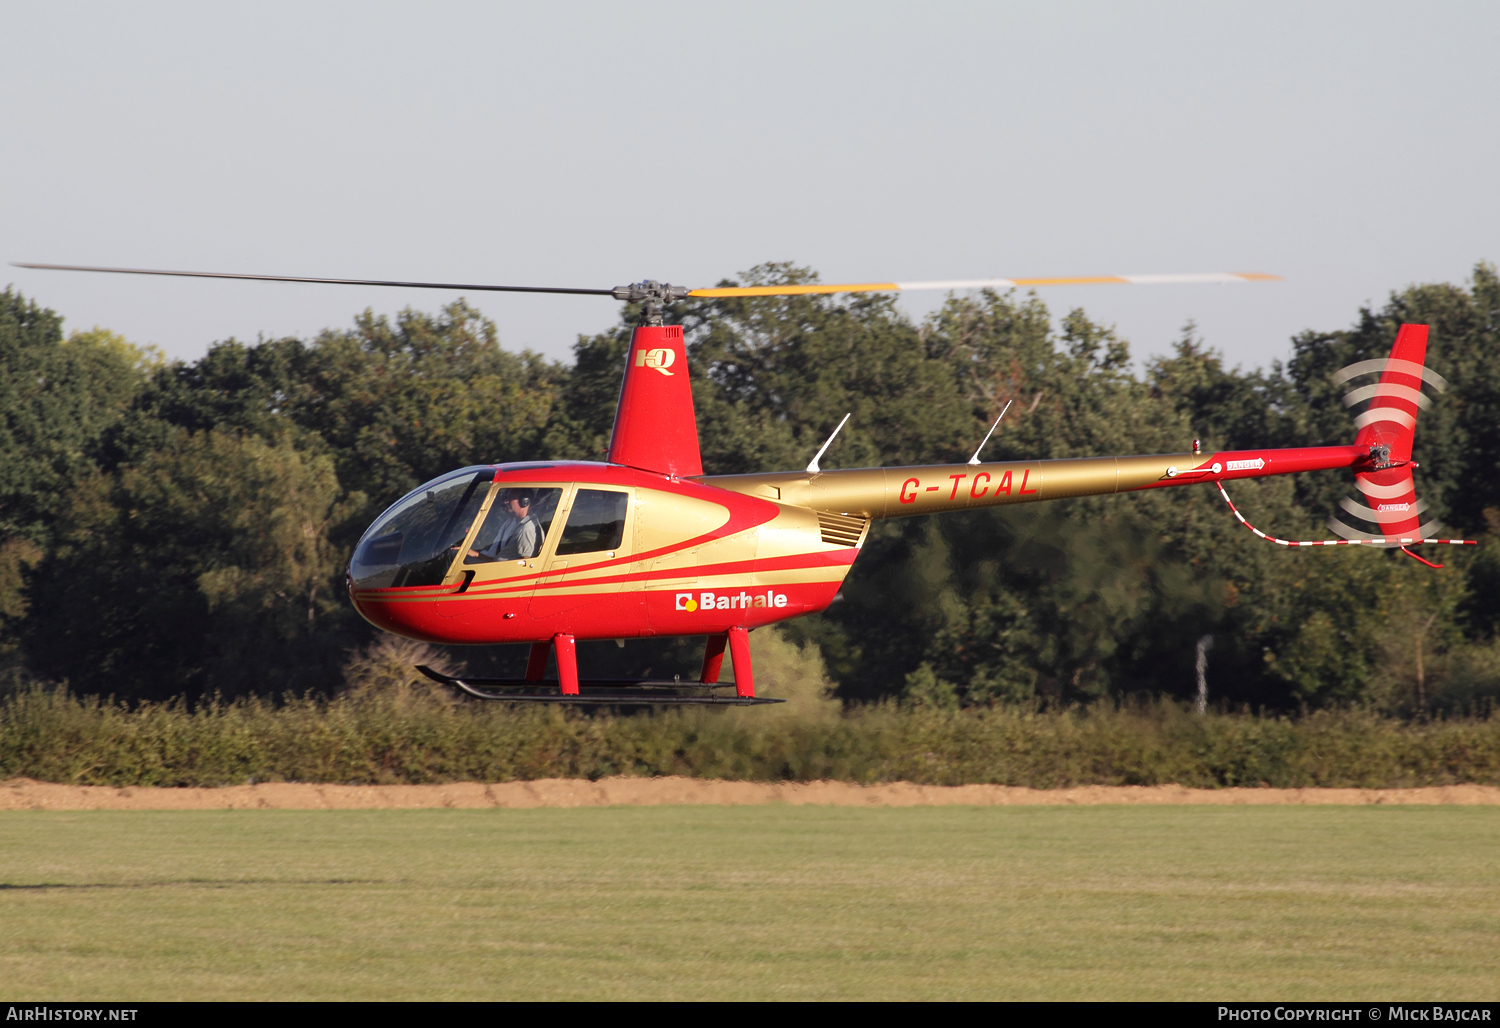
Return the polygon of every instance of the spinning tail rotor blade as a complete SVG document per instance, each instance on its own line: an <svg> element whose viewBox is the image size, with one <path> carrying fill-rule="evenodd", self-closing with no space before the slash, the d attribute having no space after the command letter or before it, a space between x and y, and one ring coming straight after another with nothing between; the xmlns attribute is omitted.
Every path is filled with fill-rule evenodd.
<svg viewBox="0 0 1500 1028"><path fill-rule="evenodd" d="M1070 277L963 280L945 281L783 285L709 288L691 290L689 296L709 298L806 295L817 294L938 290L944 291L989 288L1001 289L1094 284L1126 284L1147 285L1170 284L1225 284L1266 281L1282 281L1279 276L1261 273L1188 273L1183 274L1121 275Z"/></svg>
<svg viewBox="0 0 1500 1028"><path fill-rule="evenodd" d="M1386 371L1399 372L1416 377L1439 392L1445 391L1448 386L1447 380L1435 371L1420 364L1398 358L1391 357L1361 361L1347 366L1334 374L1331 378L1332 385L1341 385L1363 375L1377 374L1383 376ZM1360 400L1369 398L1376 393L1371 392L1350 400L1346 399L1346 407Z"/></svg>
<svg viewBox="0 0 1500 1028"><path fill-rule="evenodd" d="M1410 324L1401 326L1389 357L1355 362L1332 375L1333 384L1345 386L1344 405L1355 412L1356 445L1383 454L1376 467L1356 472L1355 482L1360 498L1345 497L1327 523L1328 529L1346 539L1365 541L1409 537L1430 538L1442 529L1439 520L1422 523L1422 514L1429 504L1417 498L1410 460L1417 414L1433 405L1423 386L1441 393L1447 383L1424 365L1429 326ZM1355 380L1375 375L1377 382L1355 387Z"/></svg>
<svg viewBox="0 0 1500 1028"><path fill-rule="evenodd" d="M31 269L79 271L163 276L327 284L477 291L595 295L614 296L614 290L555 287L508 286L479 284L333 278L186 271L27 263L13 263L12 266Z"/></svg>

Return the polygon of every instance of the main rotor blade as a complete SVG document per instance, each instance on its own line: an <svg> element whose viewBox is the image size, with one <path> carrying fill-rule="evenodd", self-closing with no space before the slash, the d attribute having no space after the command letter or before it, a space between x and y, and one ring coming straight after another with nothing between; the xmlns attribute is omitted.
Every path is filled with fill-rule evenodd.
<svg viewBox="0 0 1500 1028"><path fill-rule="evenodd" d="M13 263L12 266L31 269L81 271L165 276L349 285L476 291L597 295L613 296L613 290L552 287L537 287L383 280L359 280L353 279L203 272L27 263Z"/></svg>
<svg viewBox="0 0 1500 1028"><path fill-rule="evenodd" d="M1282 280L1279 276L1261 273L1191 273L1167 274L933 281L731 287L694 289L687 292L688 296L712 298L935 290L998 289L1094 284L1219 284ZM619 289L589 289L556 287L506 286L482 284L357 279L206 272L15 262L11 266L32 269L259 281L498 292L619 296Z"/></svg>
<svg viewBox="0 0 1500 1028"><path fill-rule="evenodd" d="M689 295L696 297L729 297L772 296L872 292L894 292L928 290L957 290L987 288L1007 289L1021 287L1099 284L1221 284L1281 280L1280 276L1261 273L1188 273L1181 274L1128 275L938 281L896 283L821 284L711 288L692 290Z"/></svg>

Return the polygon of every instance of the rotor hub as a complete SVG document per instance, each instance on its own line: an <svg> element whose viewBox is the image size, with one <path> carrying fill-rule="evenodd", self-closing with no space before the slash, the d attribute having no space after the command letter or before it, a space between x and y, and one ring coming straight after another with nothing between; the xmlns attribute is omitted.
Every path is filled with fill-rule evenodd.
<svg viewBox="0 0 1500 1028"><path fill-rule="evenodd" d="M674 286L652 280L645 280L640 282L614 288L611 293L616 299L627 302L641 304L646 325L658 327L663 325L662 305L686 298L692 292L689 287Z"/></svg>

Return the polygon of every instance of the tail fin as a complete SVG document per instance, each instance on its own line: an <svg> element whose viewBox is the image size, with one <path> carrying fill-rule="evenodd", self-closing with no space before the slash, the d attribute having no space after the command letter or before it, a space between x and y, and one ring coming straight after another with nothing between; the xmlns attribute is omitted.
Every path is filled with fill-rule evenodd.
<svg viewBox="0 0 1500 1028"><path fill-rule="evenodd" d="M1355 445L1363 447L1389 447L1389 456L1381 463L1404 463L1410 461L1416 419L1419 409L1431 405L1421 391L1429 326L1408 324L1401 326L1389 358L1383 362L1378 383L1351 391L1344 399L1347 407L1366 399L1374 401L1356 419L1357 434Z"/></svg>
<svg viewBox="0 0 1500 1028"><path fill-rule="evenodd" d="M1423 526L1420 515L1427 505L1417 500L1410 461L1418 411L1431 405L1422 388L1424 379L1441 390L1447 383L1424 366L1429 326L1408 324L1401 326L1388 359L1358 362L1335 375L1336 384L1378 372L1378 382L1349 390L1344 402L1350 408L1369 400L1369 406L1356 416L1356 445L1370 453L1375 469L1357 472L1354 479L1365 503L1347 498L1340 505L1349 514L1380 529L1377 534L1361 531L1330 518L1328 528L1347 539L1431 537L1441 525L1435 520Z"/></svg>
<svg viewBox="0 0 1500 1028"><path fill-rule="evenodd" d="M687 477L702 475L700 448L681 326L642 326L633 330L608 457L608 462L671 475Z"/></svg>

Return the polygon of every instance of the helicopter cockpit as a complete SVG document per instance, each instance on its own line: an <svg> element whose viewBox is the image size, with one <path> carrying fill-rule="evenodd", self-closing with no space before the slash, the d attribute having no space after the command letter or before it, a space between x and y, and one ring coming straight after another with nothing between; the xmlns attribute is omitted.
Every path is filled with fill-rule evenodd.
<svg viewBox="0 0 1500 1028"><path fill-rule="evenodd" d="M447 474L424 484L394 504L365 532L350 563L350 577L357 588L366 589L441 584L452 562L452 548L462 543L481 507L488 498L494 474L493 467L469 467Z"/></svg>
<svg viewBox="0 0 1500 1028"><path fill-rule="evenodd" d="M464 468L430 481L402 498L377 519L358 544L348 569L352 583L359 590L440 585L458 568L475 568L483 579L494 574L475 566L507 563L524 567L547 547L558 512L567 499L566 522L554 544L554 555L605 553L612 557L623 543L629 495L626 491L519 484L496 480L496 473L513 469L484 466Z"/></svg>

